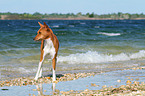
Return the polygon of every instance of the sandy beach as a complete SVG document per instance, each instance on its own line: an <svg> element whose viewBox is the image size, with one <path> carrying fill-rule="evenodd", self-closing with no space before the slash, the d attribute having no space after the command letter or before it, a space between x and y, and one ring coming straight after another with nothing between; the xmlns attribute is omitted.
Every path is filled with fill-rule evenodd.
<svg viewBox="0 0 145 96"><path fill-rule="evenodd" d="M22 96L47 96L51 95L60 96L70 96L68 95L75 96L94 96L92 95L99 96L105 95L116 96L124 95L129 96L135 95L144 96L145 94L145 85L144 81L145 77L145 67L138 67L136 68L131 68L120 70L111 71L107 72L97 72L84 73L86 72L80 73L71 73L61 74L57 74L57 81L53 82L52 83L52 79L51 75L44 77L38 79L40 80L36 81L32 78L34 77L22 77L11 80L0 81L0 90L1 96L17 96L15 95Z"/></svg>

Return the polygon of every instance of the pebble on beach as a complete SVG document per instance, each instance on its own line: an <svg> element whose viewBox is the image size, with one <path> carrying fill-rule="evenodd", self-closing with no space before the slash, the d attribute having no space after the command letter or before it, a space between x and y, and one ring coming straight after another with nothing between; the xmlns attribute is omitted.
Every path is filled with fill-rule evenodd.
<svg viewBox="0 0 145 96"><path fill-rule="evenodd" d="M122 82L120 81L122 80L117 80L118 83Z"/></svg>
<svg viewBox="0 0 145 96"><path fill-rule="evenodd" d="M130 85L132 82L129 80L127 80L126 83L128 85Z"/></svg>
<svg viewBox="0 0 145 96"><path fill-rule="evenodd" d="M94 84L96 83L91 83L91 86L98 87L99 85Z"/></svg>

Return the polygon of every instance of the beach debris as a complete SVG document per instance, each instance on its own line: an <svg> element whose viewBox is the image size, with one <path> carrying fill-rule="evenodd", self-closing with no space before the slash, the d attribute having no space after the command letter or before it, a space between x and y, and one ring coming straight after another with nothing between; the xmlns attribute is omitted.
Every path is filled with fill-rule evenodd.
<svg viewBox="0 0 145 96"><path fill-rule="evenodd" d="M64 92L65 91L61 91L59 92L63 95L62 96L64 95L75 96L107 96L105 95L114 96L125 96L123 95L127 96L125 95L130 96L134 96L138 95L145 96L145 90L144 92L145 88L145 83L143 82L140 84L138 82L134 82L135 84L127 85L121 85L121 86L117 88L113 88L111 85L111 87L107 87L106 84L103 89L99 90L91 90L87 89L79 91L72 90ZM137 84L136 83L138 84L140 85L135 85ZM57 95L59 95L58 93Z"/></svg>
<svg viewBox="0 0 145 96"><path fill-rule="evenodd" d="M128 79L131 79L129 76Z"/></svg>
<svg viewBox="0 0 145 96"><path fill-rule="evenodd" d="M37 91L37 89L32 89L33 91Z"/></svg>
<svg viewBox="0 0 145 96"><path fill-rule="evenodd" d="M56 93L60 93L60 90L56 89L55 90ZM71 91L71 90L70 89L70 91Z"/></svg>
<svg viewBox="0 0 145 96"><path fill-rule="evenodd" d="M64 74L60 77L58 77L57 76L56 81L53 82L52 79L52 77L44 77L37 79L39 80L35 80L31 77L26 77L28 78L24 77L17 78L10 80L0 81L0 87L7 86L21 86L34 85L38 85L40 83L44 84L42 83L49 83L47 84L53 83L57 83L61 81L68 81L75 80L79 78L90 77L88 76L93 76L96 74L93 72L91 73L70 73Z"/></svg>
<svg viewBox="0 0 145 96"><path fill-rule="evenodd" d="M122 82L120 81L122 80L117 80L118 83Z"/></svg>
<svg viewBox="0 0 145 96"><path fill-rule="evenodd" d="M126 83L128 85L130 85L132 82L129 80L127 80Z"/></svg>
<svg viewBox="0 0 145 96"><path fill-rule="evenodd" d="M2 88L4 89L0 89L5 91L6 90L10 90L6 88Z"/></svg>
<svg viewBox="0 0 145 96"><path fill-rule="evenodd" d="M47 79L51 79L51 77L46 77Z"/></svg>
<svg viewBox="0 0 145 96"><path fill-rule="evenodd" d="M91 83L91 86L95 87L99 87L99 85L94 84L96 83Z"/></svg>
<svg viewBox="0 0 145 96"><path fill-rule="evenodd" d="M102 88L106 88L108 86L104 85L103 84Z"/></svg>
<svg viewBox="0 0 145 96"><path fill-rule="evenodd" d="M134 82L134 83L137 87L139 84L139 82L135 81Z"/></svg>

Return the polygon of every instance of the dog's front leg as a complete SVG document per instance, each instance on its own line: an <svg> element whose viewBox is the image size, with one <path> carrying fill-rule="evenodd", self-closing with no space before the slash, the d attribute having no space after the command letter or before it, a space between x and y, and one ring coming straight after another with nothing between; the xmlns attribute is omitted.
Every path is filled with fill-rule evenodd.
<svg viewBox="0 0 145 96"><path fill-rule="evenodd" d="M41 77L42 77L42 69L43 65L42 63L40 70L38 77L38 78Z"/></svg>
<svg viewBox="0 0 145 96"><path fill-rule="evenodd" d="M41 51L41 55L39 64L38 69L36 75L34 79L37 80L38 80L38 78L42 76L42 64L45 56L42 54L45 52Z"/></svg>
<svg viewBox="0 0 145 96"><path fill-rule="evenodd" d="M34 79L37 80L38 80L38 78L42 76L42 64L45 56L43 48L44 48L44 40L42 40L41 43L41 53L40 60L38 68L36 75Z"/></svg>
<svg viewBox="0 0 145 96"><path fill-rule="evenodd" d="M37 80L38 80L39 76L40 78L42 74L42 62L39 62L38 70L37 71L36 75L34 79Z"/></svg>

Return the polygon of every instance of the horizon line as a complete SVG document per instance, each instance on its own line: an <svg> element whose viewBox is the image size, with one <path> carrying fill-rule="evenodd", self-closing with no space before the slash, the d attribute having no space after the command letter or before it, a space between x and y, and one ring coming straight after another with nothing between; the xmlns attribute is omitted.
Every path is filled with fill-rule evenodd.
<svg viewBox="0 0 145 96"><path fill-rule="evenodd" d="M144 12L137 13L136 11L136 13L122 12L116 12L106 13L98 14L94 12L85 12L87 13L79 12L75 13L71 12L65 13L54 12L50 13L45 13L37 12L37 11L32 13L26 12L21 12L23 13L19 12L11 12L7 11L9 12L0 12L1 13L10 13L14 14L15 13L20 14L24 14L24 13L28 14L32 14L39 13L43 15L46 14L78 14L79 13L84 14L88 14L86 13L93 14L91 13L99 15L110 14L117 14L119 13L128 14L126 13L131 14L144 14Z"/></svg>

